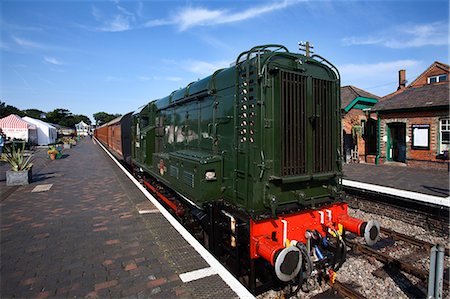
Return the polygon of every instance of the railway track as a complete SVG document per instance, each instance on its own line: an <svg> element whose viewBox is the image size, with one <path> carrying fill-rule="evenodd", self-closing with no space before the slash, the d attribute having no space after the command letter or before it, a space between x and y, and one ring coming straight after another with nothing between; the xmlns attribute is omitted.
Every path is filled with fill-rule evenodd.
<svg viewBox="0 0 450 299"><path fill-rule="evenodd" d="M356 253L360 253L372 257L386 265L389 269L393 269L410 274L420 279L425 282L428 280L429 272L421 269L411 263L400 260L402 259L395 258L388 254L377 250L364 244L359 243L356 239L347 239L346 244L351 247L352 251ZM422 249L425 248L428 254L434 245L428 242L424 241L382 227L381 232L394 240L400 240ZM443 279L444 287L448 289L449 285L448 281ZM448 256L449 249L447 247L444 253Z"/></svg>
<svg viewBox="0 0 450 299"><path fill-rule="evenodd" d="M356 291L352 288L345 284L338 281L335 281L332 286L332 289L338 294L344 298L357 299L367 299L363 295Z"/></svg>
<svg viewBox="0 0 450 299"><path fill-rule="evenodd" d="M434 244L424 241L418 239L398 232L385 228L381 228L380 231L381 233L386 235L390 237L394 240L400 240L416 246L421 247L426 249L428 253L432 250L430 249L436 244ZM447 247L445 247L445 256L449 256L449 253L450 249Z"/></svg>

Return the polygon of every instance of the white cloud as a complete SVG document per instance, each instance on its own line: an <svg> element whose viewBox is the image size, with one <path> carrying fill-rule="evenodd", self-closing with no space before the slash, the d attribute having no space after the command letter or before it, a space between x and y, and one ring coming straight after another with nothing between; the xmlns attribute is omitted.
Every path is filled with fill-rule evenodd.
<svg viewBox="0 0 450 299"><path fill-rule="evenodd" d="M184 80L180 77L179 77L171 76L173 77L167 76L169 77L154 77L155 80L161 80L165 81L178 82Z"/></svg>
<svg viewBox="0 0 450 299"><path fill-rule="evenodd" d="M21 38L15 37L17 36L12 36L13 41L18 45L24 48L44 49L47 49L48 47L46 45L36 42Z"/></svg>
<svg viewBox="0 0 450 299"><path fill-rule="evenodd" d="M92 16L98 21L100 21L102 19L102 15L100 10L95 6L92 6L91 11Z"/></svg>
<svg viewBox="0 0 450 299"><path fill-rule="evenodd" d="M139 1L136 13L131 12L122 6L116 5L117 12L114 16L107 18L103 17L102 12L93 5L91 13L96 20L104 25L89 30L112 32L118 32L140 28L149 28L161 26L172 25L177 26L181 32L191 28L201 26L211 26L242 21L257 17L274 11L283 9L299 2L309 0L285 0L280 2L269 2L259 6L250 8L242 11L232 11L224 9L210 9L202 7L194 7L190 6L179 9L175 14L166 18L155 19L149 20L143 23L137 22L136 17L142 18L143 4ZM85 25L81 27L87 28Z"/></svg>
<svg viewBox="0 0 450 299"><path fill-rule="evenodd" d="M171 25L175 24L175 22L170 20L160 19L155 19L148 21L142 25L146 28L156 27L160 26Z"/></svg>
<svg viewBox="0 0 450 299"><path fill-rule="evenodd" d="M142 2L138 2L138 6L136 12L137 16L139 17L143 17L143 4Z"/></svg>
<svg viewBox="0 0 450 299"><path fill-rule="evenodd" d="M398 61L382 62L370 64L347 64L341 65L338 69L342 75L347 74L356 74L359 76L368 76L376 74L384 74L397 71L401 69L409 68L417 66L421 62L414 60L396 60Z"/></svg>
<svg viewBox="0 0 450 299"><path fill-rule="evenodd" d="M449 44L448 29L448 24L444 22L433 22L435 23L423 24L404 25L364 37L347 37L342 39L343 44L348 46L355 45L381 45L390 48L398 49L405 48L412 48L426 46L441 46Z"/></svg>
<svg viewBox="0 0 450 299"><path fill-rule="evenodd" d="M124 78L120 77L111 76L107 76L105 79L106 82L120 82L125 80Z"/></svg>
<svg viewBox="0 0 450 299"><path fill-rule="evenodd" d="M152 77L144 76L139 76L136 78L140 81L148 81L152 80Z"/></svg>
<svg viewBox="0 0 450 299"><path fill-rule="evenodd" d="M185 69L195 74L200 75L211 75L215 71L222 68L226 68L230 66L230 61L223 61L225 60L219 61L211 62L192 60L190 60L184 63L184 69Z"/></svg>
<svg viewBox="0 0 450 299"><path fill-rule="evenodd" d="M188 29L189 27L193 27L201 25L205 25L217 23L219 19L223 18L224 11L218 10L211 10L204 8L193 8L189 7L180 11L175 19L176 19L179 27L181 31Z"/></svg>
<svg viewBox="0 0 450 299"><path fill-rule="evenodd" d="M103 25L92 28L85 26L80 26L90 30L96 31L111 32L120 32L130 30L134 28L136 20L135 15L124 7L117 4L115 5L116 13L111 15L107 15L95 6L92 6L91 10L91 14L97 22L99 22Z"/></svg>
<svg viewBox="0 0 450 299"><path fill-rule="evenodd" d="M7 51L11 50L11 46L3 41L0 41L0 49L3 50L7 50Z"/></svg>
<svg viewBox="0 0 450 299"><path fill-rule="evenodd" d="M384 61L385 62L354 64L355 63L337 65L341 75L342 85L353 85L373 93L377 95L382 96L395 91L398 85L398 71L405 68L408 80L412 80L423 71L424 67L422 61L407 59L404 60Z"/></svg>
<svg viewBox="0 0 450 299"><path fill-rule="evenodd" d="M35 26L19 25L11 23L5 22L4 20L0 20L0 25L5 28L8 28L13 30L26 31L40 32L43 31L43 28L39 26Z"/></svg>
<svg viewBox="0 0 450 299"><path fill-rule="evenodd" d="M180 31L184 31L190 28L201 26L212 26L214 25L230 23L242 21L250 19L278 10L280 10L297 3L302 0L285 0L280 2L274 2L266 3L257 7L253 7L242 11L231 11L223 9L210 9L202 7L186 7L179 10L173 17L166 19L156 19L145 22L144 27L151 27L167 25L176 25Z"/></svg>
<svg viewBox="0 0 450 299"><path fill-rule="evenodd" d="M281 2L264 4L258 7L253 7L246 10L233 12L226 10L210 10L206 8L198 7L188 7L180 11L177 15L175 19L181 31L198 26L207 26L237 22L251 19L270 12L286 8L287 7L298 2L299 1L283 1Z"/></svg>
<svg viewBox="0 0 450 299"><path fill-rule="evenodd" d="M55 59L57 58L51 57L44 57L44 61L49 64L58 65L63 65L63 63L59 60Z"/></svg>
<svg viewBox="0 0 450 299"><path fill-rule="evenodd" d="M153 80L162 81L167 81L176 82L184 80L180 77L170 76L162 77L164 76L155 76L151 77L147 76L139 76L136 78L140 81L149 81Z"/></svg>
<svg viewBox="0 0 450 299"><path fill-rule="evenodd" d="M129 11L125 8L121 6L117 5L116 4L116 8L123 14L134 18L134 14Z"/></svg>
<svg viewBox="0 0 450 299"><path fill-rule="evenodd" d="M102 27L97 28L98 31L111 32L119 32L126 31L132 29L131 23L130 22L130 18L126 16L118 14L114 16L111 20L106 21Z"/></svg>

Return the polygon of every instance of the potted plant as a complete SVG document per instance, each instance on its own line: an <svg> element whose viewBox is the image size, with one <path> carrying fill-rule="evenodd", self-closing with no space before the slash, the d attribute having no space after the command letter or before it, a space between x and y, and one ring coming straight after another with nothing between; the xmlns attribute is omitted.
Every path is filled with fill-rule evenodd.
<svg viewBox="0 0 450 299"><path fill-rule="evenodd" d="M56 148L55 146L51 146L48 150L47 152L51 160L55 160L57 155L59 152Z"/></svg>
<svg viewBox="0 0 450 299"><path fill-rule="evenodd" d="M1 156L1 160L6 162L10 164L11 170L6 171L6 183L8 186L21 185L25 185L30 183L32 179L32 165L33 167L32 158L32 154L25 156L24 154L25 150L25 146L19 147L12 146L5 148L4 152Z"/></svg>
<svg viewBox="0 0 450 299"><path fill-rule="evenodd" d="M63 137L62 142L63 140L63 148L66 149L70 149L72 145L71 142L71 138L69 137Z"/></svg>

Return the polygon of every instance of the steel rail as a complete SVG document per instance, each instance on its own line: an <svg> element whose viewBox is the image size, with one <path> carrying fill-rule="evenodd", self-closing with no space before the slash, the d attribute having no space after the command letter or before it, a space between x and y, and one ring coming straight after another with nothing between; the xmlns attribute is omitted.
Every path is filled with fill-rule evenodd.
<svg viewBox="0 0 450 299"><path fill-rule="evenodd" d="M435 245L426 241L423 241L414 237L403 234L390 229L385 228L381 227L380 232L389 236L390 237L395 240L401 240L407 242L416 246L425 248L428 252L430 252L432 247ZM445 247L445 256L449 256L449 251L450 251L448 247Z"/></svg>
<svg viewBox="0 0 450 299"><path fill-rule="evenodd" d="M356 299L367 299L363 295L358 292L354 290L348 286L336 280L333 284L332 286L333 290L337 292L340 295L345 298Z"/></svg>
<svg viewBox="0 0 450 299"><path fill-rule="evenodd" d="M397 269L407 273L416 276L424 281L428 281L429 272L417 268L411 264L402 261L393 257L386 253L379 252L376 250L366 245L359 243L356 241L347 239L346 244L350 246L354 252L363 253L374 258L383 263L392 266ZM449 286L448 281L444 280L444 285Z"/></svg>

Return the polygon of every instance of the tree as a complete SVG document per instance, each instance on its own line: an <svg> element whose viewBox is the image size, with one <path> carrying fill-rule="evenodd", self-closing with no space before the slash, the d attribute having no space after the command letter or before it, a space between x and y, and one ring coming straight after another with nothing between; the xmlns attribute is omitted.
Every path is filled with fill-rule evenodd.
<svg viewBox="0 0 450 299"><path fill-rule="evenodd" d="M46 114L46 120L51 123L58 124L65 126L67 126L62 124L59 122L63 122L63 120L66 120L72 116L72 113L67 109L58 108Z"/></svg>
<svg viewBox="0 0 450 299"><path fill-rule="evenodd" d="M21 117L25 116L25 113L19 109L15 107L10 105L6 105L6 103L2 101L0 101L0 118L6 117L7 116L11 114L16 114L20 116Z"/></svg>
<svg viewBox="0 0 450 299"><path fill-rule="evenodd" d="M59 124L59 125L71 128L74 128L76 124L82 121L90 125L91 123L91 121L87 116L83 115L73 115L70 113L71 114L67 114L67 116L61 118L59 122L56 123Z"/></svg>
<svg viewBox="0 0 450 299"><path fill-rule="evenodd" d="M36 109L27 109L22 111L28 116L32 118L39 119L43 119L42 115L43 116L45 117L46 113L43 111Z"/></svg>
<svg viewBox="0 0 450 299"><path fill-rule="evenodd" d="M91 121L90 118L84 115L74 115L74 117L78 120L77 123L78 123L82 121L89 125L91 125Z"/></svg>
<svg viewBox="0 0 450 299"><path fill-rule="evenodd" d="M113 119L121 116L121 114L109 114L105 112L97 112L99 113L94 113L93 116L96 122L96 125L101 125L110 121L113 120Z"/></svg>

